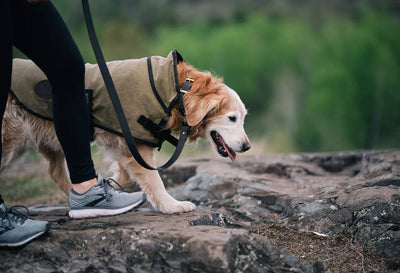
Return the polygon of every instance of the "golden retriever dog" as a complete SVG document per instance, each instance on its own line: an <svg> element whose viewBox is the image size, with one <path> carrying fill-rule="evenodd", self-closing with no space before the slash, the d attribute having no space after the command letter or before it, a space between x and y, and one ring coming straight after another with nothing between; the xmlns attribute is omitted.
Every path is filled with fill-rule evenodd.
<svg viewBox="0 0 400 273"><path fill-rule="evenodd" d="M246 108L236 92L223 83L221 79L214 77L208 72L200 72L184 61L177 64L177 70L179 85L182 86L186 78L195 79L190 89L183 97L187 123L191 126L188 132L188 139L192 142L199 138L204 138L208 140L213 148L219 155L235 160L236 153L246 151L251 147L244 129L244 120L247 113ZM51 121L39 118L29 113L19 106L13 99L9 97L3 124L3 158L2 167L4 168L21 155L28 149L36 149L48 162L48 171L51 178L65 194L69 195L71 184L66 167L64 155L55 133L54 127ZM147 195L148 200L154 208L164 213L178 213L192 211L196 208L195 204L187 201L178 201L168 194L158 172L144 168L134 160L123 137L95 127L94 138L97 145L104 147L106 156L114 161L113 178L124 186L136 181ZM154 148L137 142L137 147L144 160L151 166L156 166ZM172 110L172 114L168 122L168 128L179 133L184 118L177 108Z"/></svg>

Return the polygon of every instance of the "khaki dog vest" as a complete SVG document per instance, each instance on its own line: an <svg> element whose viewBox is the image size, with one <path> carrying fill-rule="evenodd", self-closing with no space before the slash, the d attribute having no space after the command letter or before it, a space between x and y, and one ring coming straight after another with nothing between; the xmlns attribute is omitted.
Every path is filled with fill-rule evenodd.
<svg viewBox="0 0 400 273"><path fill-rule="evenodd" d="M166 58L155 56L146 58L107 62L107 65L112 77L132 134L136 141L156 147L161 145L163 140L156 137L139 123L138 119L143 116L157 124L163 124L168 118L174 105L178 103L179 93L179 84L177 74L177 63L184 60L177 51L173 49ZM31 113L39 117L52 120L51 87L43 72L30 60L14 59L13 64L11 94L18 104ZM92 125L118 135L123 135L98 66L93 64L86 64L85 85L88 95L88 104L90 108Z"/></svg>

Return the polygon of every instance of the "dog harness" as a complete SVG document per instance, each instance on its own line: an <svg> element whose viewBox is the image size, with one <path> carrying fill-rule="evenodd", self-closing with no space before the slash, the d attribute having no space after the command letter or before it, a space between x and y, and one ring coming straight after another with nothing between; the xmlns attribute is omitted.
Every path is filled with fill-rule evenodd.
<svg viewBox="0 0 400 273"><path fill-rule="evenodd" d="M166 58L158 56L136 59L108 62L107 65L112 77L134 140L155 147L160 147L164 140L176 141L175 137L170 139L169 131L163 129L166 125L172 109L179 101L179 85L177 73L177 64L183 60L182 56L174 49ZM52 120L52 87L44 74L31 60L14 59L13 64L11 95L19 105L32 114L45 119ZM91 116L92 125L118 135L123 136L117 117L113 108L101 74L97 65L91 64L86 64L85 85Z"/></svg>

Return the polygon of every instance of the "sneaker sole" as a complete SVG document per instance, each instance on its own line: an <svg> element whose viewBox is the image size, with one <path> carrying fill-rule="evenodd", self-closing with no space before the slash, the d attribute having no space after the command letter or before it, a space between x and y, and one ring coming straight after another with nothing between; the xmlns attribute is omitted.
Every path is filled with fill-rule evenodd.
<svg viewBox="0 0 400 273"><path fill-rule="evenodd" d="M43 231L33 235L30 237L22 241L14 243L0 243L0 247L18 247L26 244L35 239L39 237L48 231L50 227L50 225L47 225L46 228L47 229Z"/></svg>
<svg viewBox="0 0 400 273"><path fill-rule="evenodd" d="M129 206L118 209L71 209L69 212L69 217L72 218L88 218L104 216L110 216L119 215L130 211L140 206L146 201L146 197L144 195L143 199Z"/></svg>

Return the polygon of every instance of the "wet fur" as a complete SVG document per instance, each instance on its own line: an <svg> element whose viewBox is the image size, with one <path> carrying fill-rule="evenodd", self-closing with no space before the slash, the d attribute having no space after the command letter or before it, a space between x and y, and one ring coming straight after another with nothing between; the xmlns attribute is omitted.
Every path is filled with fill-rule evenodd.
<svg viewBox="0 0 400 273"><path fill-rule="evenodd" d="M243 143L249 143L243 128L244 117L246 114L246 110L236 93L224 84L221 79L214 77L209 72L200 72L184 62L178 64L178 78L181 86L188 76L195 80L190 91L184 95L184 101L187 117L187 122L192 126L188 136L190 141L194 141L201 136L214 143L208 133L215 128L227 131L225 138L228 144L234 151L243 152ZM63 152L56 136L52 121L44 120L32 115L25 111L9 98L3 122L3 153L2 164L3 168L19 157L28 149L34 148L42 154L49 163L48 172L52 179L65 194L69 195L71 187ZM192 202L178 201L168 194L158 172L145 169L136 162L130 153L123 138L95 127L95 140L98 145L104 147L107 156L115 162L113 177L122 185L129 185L133 181L137 181L152 205L164 213L176 213L194 210L196 206ZM155 167L154 148L138 143L137 147L144 160ZM183 116L174 108L169 123L169 128L174 131L179 132L183 121ZM225 116L231 113L239 116L238 124L233 128Z"/></svg>

